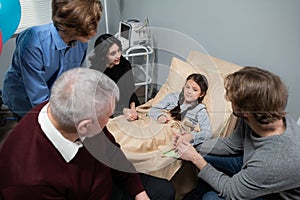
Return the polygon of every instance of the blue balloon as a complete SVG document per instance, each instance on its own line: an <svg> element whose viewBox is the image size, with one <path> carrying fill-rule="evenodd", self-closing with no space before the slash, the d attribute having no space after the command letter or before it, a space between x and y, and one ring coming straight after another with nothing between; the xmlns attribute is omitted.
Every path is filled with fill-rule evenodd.
<svg viewBox="0 0 300 200"><path fill-rule="evenodd" d="M20 22L21 12L21 8L19 0L0 0L0 28L2 32L2 44L3 44L13 35L17 28Z"/></svg>
<svg viewBox="0 0 300 200"><path fill-rule="evenodd" d="M2 48L2 32L0 28L0 54L1 56Z"/></svg>

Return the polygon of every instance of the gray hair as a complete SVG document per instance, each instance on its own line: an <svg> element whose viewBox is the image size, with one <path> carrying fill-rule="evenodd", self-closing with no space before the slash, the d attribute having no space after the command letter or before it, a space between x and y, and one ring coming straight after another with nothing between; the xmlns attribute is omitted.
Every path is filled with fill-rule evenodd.
<svg viewBox="0 0 300 200"><path fill-rule="evenodd" d="M75 68L65 72L57 79L52 87L49 103L50 105L50 110L53 117L62 128L68 130L76 130L76 127L80 121L87 119L99 120L103 117L107 117L108 112L110 112L113 100L119 100L119 90L117 86L109 77L98 71L86 68Z"/></svg>

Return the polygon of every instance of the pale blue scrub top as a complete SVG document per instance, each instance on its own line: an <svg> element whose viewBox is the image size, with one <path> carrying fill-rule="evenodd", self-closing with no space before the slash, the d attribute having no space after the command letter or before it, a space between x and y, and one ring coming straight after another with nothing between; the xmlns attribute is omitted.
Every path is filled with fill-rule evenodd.
<svg viewBox="0 0 300 200"><path fill-rule="evenodd" d="M13 56L11 65L5 75L3 86L3 101L12 111L22 117L33 107L49 99L50 94L50 90L54 82L63 72L73 68L82 66L87 52L87 43L83 43L79 41L74 41L71 46L67 46L52 23L43 25L32 27L20 33L16 39L16 48Z"/></svg>

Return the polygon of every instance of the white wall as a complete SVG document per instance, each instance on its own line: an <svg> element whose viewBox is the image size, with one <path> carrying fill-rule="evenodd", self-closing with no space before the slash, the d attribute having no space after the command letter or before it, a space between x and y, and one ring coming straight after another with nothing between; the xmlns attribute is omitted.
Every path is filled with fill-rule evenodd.
<svg viewBox="0 0 300 200"><path fill-rule="evenodd" d="M300 114L300 94L298 89L300 73L299 59L300 55L300 1L298 0L227 0L188 0L184 1L180 0L124 0L121 9L121 14L124 19L130 18L134 18L142 20L146 17L150 18L150 26L168 28L180 32L190 37L198 42L211 55L241 65L252 65L264 68L278 74L284 81L288 87L290 94L287 110L296 120ZM159 41L173 40L167 35L155 39ZM173 45L179 41L174 40ZM181 48L181 44L178 44L178 48Z"/></svg>

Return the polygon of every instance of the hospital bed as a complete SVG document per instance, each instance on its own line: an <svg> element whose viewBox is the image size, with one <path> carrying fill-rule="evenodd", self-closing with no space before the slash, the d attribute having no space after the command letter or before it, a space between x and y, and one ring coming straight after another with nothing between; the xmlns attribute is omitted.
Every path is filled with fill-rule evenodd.
<svg viewBox="0 0 300 200"><path fill-rule="evenodd" d="M197 172L193 167L188 165L183 166L184 163L181 160L171 156L164 156L164 152L169 151L172 147L173 132L179 131L179 125L174 120L166 124L160 124L150 118L147 114L151 106L159 102L166 94L177 91L181 91L182 88L188 75L195 72L204 74L207 78L209 83L209 88L203 102L206 106L210 119L213 137L224 137L231 133L235 127L237 120L232 114L231 105L224 97L225 93L224 84L224 77L228 74L238 70L242 67L197 51L190 51L186 60L182 60L174 56L170 65L169 74L166 81L161 87L155 97L137 108L139 119L133 122L127 121L123 115L117 117L110 120L107 127L114 136L121 147L127 158L131 161L138 171L158 177L167 179L173 182L177 192L176 199L181 199L181 197L195 187L197 178ZM194 170L195 174L190 172Z"/></svg>

